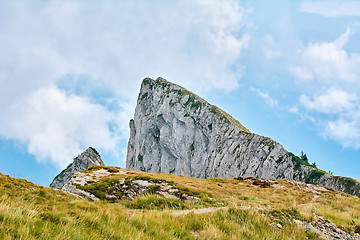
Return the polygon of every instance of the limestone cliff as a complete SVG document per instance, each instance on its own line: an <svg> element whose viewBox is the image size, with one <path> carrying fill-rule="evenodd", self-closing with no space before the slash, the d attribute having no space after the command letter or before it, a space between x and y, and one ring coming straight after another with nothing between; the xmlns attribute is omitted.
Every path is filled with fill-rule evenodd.
<svg viewBox="0 0 360 240"><path fill-rule="evenodd" d="M145 78L142 83L135 111L134 119L130 121L130 136L129 140L126 167L131 169L159 173L170 173L199 178L219 177L226 178L252 176L258 178L271 179L287 178L327 186L345 192L360 196L360 183L355 179L333 176L321 170L310 167L308 163L285 150L280 144L269 138L252 133L237 121L225 112L191 92L162 78L155 79Z"/></svg>
<svg viewBox="0 0 360 240"><path fill-rule="evenodd" d="M97 165L104 165L103 161L98 153L94 148L90 147L88 149L79 155L74 159L72 163L69 164L67 168L62 171L61 173L56 176L50 185L50 187L57 189L61 189L71 178L74 174L88 169L90 166Z"/></svg>

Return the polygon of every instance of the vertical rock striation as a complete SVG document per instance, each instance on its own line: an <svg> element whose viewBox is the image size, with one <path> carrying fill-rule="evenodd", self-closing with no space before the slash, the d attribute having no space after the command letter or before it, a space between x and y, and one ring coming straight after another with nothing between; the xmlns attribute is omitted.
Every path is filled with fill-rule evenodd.
<svg viewBox="0 0 360 240"><path fill-rule="evenodd" d="M228 114L215 106L210 104L198 96L182 87L161 78L154 80L146 77L142 83L136 106L134 119L130 121L130 137L128 147L126 166L130 169L159 173L170 173L199 178L219 177L223 178L242 177L252 176L258 178L270 179L288 178L331 187L337 190L360 196L360 186L358 181L350 178L336 177L321 170L310 167L308 163L285 150L280 144L269 138L252 133Z"/></svg>
<svg viewBox="0 0 360 240"><path fill-rule="evenodd" d="M97 165L104 165L104 164L100 156L96 150L95 148L89 147L88 149L79 155L75 158L74 158L73 162L69 164L67 168L62 171L61 173L56 176L50 185L50 187L57 189L61 189L71 178L74 174L88 169L90 166Z"/></svg>

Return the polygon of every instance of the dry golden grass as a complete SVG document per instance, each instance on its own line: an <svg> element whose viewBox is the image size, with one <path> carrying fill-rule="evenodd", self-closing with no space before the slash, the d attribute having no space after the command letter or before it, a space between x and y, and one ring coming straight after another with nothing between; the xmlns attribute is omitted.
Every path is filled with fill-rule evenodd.
<svg viewBox="0 0 360 240"><path fill-rule="evenodd" d="M316 202L312 202L314 194L286 181L278 181L282 188L261 188L242 181L230 179L197 179L167 174L157 174L129 171L131 176L145 176L174 182L179 186L185 187L191 190L211 193L217 202L225 202L229 208L225 210L202 214L190 214L178 216L172 216L171 209L159 210L130 210L122 203L109 203L105 201L90 202L60 191L35 185L25 180L12 178L4 175L0 175L0 239L304 239L308 237L317 238L292 224L285 224L282 229L270 227L271 220L265 210L250 209L246 210L239 209L238 206L269 206L280 211L288 209L296 209L304 218L310 219L313 212L323 216L353 231L354 226L360 224L360 198L337 192L328 192L322 193ZM200 206L190 202L183 202L186 208L195 208ZM144 196L146 202L155 199L151 196Z"/></svg>
<svg viewBox="0 0 360 240"><path fill-rule="evenodd" d="M334 191L325 192L320 194L316 202L312 202L315 193L308 191L297 185L294 185L285 180L277 180L278 185L284 186L284 188L278 188L274 187L268 188L262 188L252 185L245 181L240 181L232 179L222 179L218 178L204 179L198 179L169 174L158 174L133 171L129 172L135 175L149 176L173 181L180 185L192 188L201 191L209 192L219 200L224 200L230 205L234 205L269 206L275 209L285 209L296 208L302 214L305 219L310 219L313 213L323 216L333 221L337 225L346 227L351 231L355 225L360 225L360 198L347 194Z"/></svg>

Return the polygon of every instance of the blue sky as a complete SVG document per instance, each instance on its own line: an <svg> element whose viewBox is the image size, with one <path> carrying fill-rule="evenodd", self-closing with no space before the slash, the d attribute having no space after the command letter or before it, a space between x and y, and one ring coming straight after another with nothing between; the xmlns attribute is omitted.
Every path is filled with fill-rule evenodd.
<svg viewBox="0 0 360 240"><path fill-rule="evenodd" d="M69 164L75 157L89 146L96 147L106 164L125 167L126 150L129 132L128 123L133 114L140 85L143 78L160 76L189 89L231 114L252 132L272 138L297 155L304 151L311 162L315 162L318 167L338 175L360 178L360 1L156 1L0 1L0 105L2 112L0 119L0 172L17 177L25 178L42 185L48 185L56 174Z"/></svg>

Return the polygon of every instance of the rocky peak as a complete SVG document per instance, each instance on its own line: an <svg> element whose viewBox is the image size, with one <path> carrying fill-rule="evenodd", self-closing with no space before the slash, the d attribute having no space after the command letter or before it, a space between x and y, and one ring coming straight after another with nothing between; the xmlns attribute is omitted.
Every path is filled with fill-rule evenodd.
<svg viewBox="0 0 360 240"><path fill-rule="evenodd" d="M75 158L74 158L73 162L69 164L67 168L62 171L61 173L56 176L50 185L50 187L57 189L61 189L71 178L74 174L88 169L90 166L97 165L104 165L104 164L99 154L95 148L89 147L89 148Z"/></svg>
<svg viewBox="0 0 360 240"><path fill-rule="evenodd" d="M172 83L162 78L153 79L145 78L142 83L133 120L130 120L130 137L128 147L126 166L130 169L159 173L170 173L199 178L219 177L223 178L244 177L251 176L270 180L283 178L299 180L308 183L319 184L333 188L337 190L353 194L360 195L360 183L354 179L334 176L323 171L312 167L305 161L284 149L282 145L269 138L252 133L236 120L224 111L209 103L195 94L178 85Z"/></svg>

